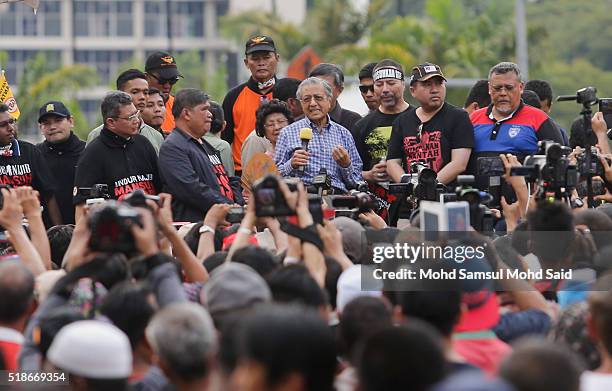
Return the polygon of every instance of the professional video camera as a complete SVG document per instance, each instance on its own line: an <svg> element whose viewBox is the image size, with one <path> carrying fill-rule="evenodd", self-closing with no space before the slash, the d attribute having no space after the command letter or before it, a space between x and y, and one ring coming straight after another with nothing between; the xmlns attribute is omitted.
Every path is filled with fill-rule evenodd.
<svg viewBox="0 0 612 391"><path fill-rule="evenodd" d="M320 195L318 196L323 196L328 194L332 190L331 177L329 176L325 167L322 167L317 175L313 177L312 186L308 190L310 194L312 188L314 193Z"/></svg>
<svg viewBox="0 0 612 391"><path fill-rule="evenodd" d="M465 201L469 203L470 221L471 226L477 231L483 233L488 233L493 232L495 222L493 214L487 205L493 198L489 193L480 190L471 186L476 181L473 175L459 175L456 180L457 184L455 191L456 197L454 201Z"/></svg>
<svg viewBox="0 0 612 391"><path fill-rule="evenodd" d="M588 206L593 208L595 205L592 183L592 179L596 170L593 165L593 162L597 157L593 155L592 145L590 144L592 132L591 123L591 117L592 113L591 106L598 103L597 92L597 88L589 86L578 90L575 95L565 96L558 96L556 101L574 101L582 105L582 109L580 113L582 117L583 132L586 142L584 155L581 162L581 174L585 177L586 183Z"/></svg>
<svg viewBox="0 0 612 391"><path fill-rule="evenodd" d="M133 236L131 230L131 226L135 224L142 226L141 218L137 210L127 204L111 200L95 208L90 212L89 219L89 227L91 232L90 247L91 251L132 253L136 250Z"/></svg>
<svg viewBox="0 0 612 391"><path fill-rule="evenodd" d="M409 174L403 175L400 183L395 183L389 184L389 193L401 196L409 196L418 201L425 200L434 201L438 201L440 194L446 190L445 186L437 181L437 174L425 164L421 162L414 162L411 165Z"/></svg>
<svg viewBox="0 0 612 391"><path fill-rule="evenodd" d="M255 209L257 217L271 217L294 216L296 212L288 206L283 194L280 190L279 183L279 178L273 175L267 175L253 184L253 194L255 201ZM323 219L322 202L321 197L309 195L309 209L313 217L314 223L322 223ZM297 185L298 181L284 179L291 192L297 191Z"/></svg>
<svg viewBox="0 0 612 391"><path fill-rule="evenodd" d="M568 200L572 189L576 187L580 178L580 174L576 165L572 164L568 156L572 149L550 141L542 141L538 143L538 150L537 154L526 157L522 167L512 167L510 171L510 175L515 176L524 176L528 182L535 182L539 184L538 194L536 194L536 199L542 199L552 194L558 200Z"/></svg>
<svg viewBox="0 0 612 391"><path fill-rule="evenodd" d="M338 195L332 197L332 205L335 210L335 216L338 217L345 216L353 219L357 219L359 214L371 211L379 212L381 207L378 197L369 192L351 191L349 195Z"/></svg>

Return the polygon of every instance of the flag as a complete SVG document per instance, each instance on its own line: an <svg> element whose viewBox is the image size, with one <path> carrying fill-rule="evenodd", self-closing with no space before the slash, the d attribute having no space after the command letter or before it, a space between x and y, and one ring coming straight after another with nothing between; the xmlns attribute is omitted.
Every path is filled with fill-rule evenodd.
<svg viewBox="0 0 612 391"><path fill-rule="evenodd" d="M0 70L0 102L6 104L9 108L9 113L14 119L18 119L20 115L20 112L12 91L4 74L4 70Z"/></svg>

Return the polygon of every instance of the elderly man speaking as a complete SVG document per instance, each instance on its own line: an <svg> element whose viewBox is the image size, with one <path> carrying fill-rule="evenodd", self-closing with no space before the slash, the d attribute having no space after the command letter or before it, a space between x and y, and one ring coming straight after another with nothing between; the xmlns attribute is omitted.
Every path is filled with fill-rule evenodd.
<svg viewBox="0 0 612 391"><path fill-rule="evenodd" d="M357 182L362 180L362 162L358 153L351 133L345 128L331 120L329 115L332 99L332 88L326 81L310 76L299 85L296 96L301 103L305 118L295 122L282 129L278 139L275 151L275 160L282 176L290 176L299 178L307 185L311 184L314 176L320 172L321 168L325 168L330 178L335 193L344 193L349 189L353 188Z"/></svg>

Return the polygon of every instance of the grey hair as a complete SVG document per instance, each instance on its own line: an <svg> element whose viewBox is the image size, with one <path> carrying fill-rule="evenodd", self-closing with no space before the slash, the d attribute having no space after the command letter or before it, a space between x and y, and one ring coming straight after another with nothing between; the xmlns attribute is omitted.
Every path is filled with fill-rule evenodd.
<svg viewBox="0 0 612 391"><path fill-rule="evenodd" d="M159 355L162 361L166 364L183 380L189 381L204 377L209 373L210 369L208 362L209 358L215 354L217 346L216 333L211 317L203 307L194 303L184 302L168 305L156 313L147 327L145 334L154 351Z"/></svg>
<svg viewBox="0 0 612 391"><path fill-rule="evenodd" d="M340 88L344 85L344 75L342 70L339 66L335 64L325 63L321 63L314 67L308 76L310 77L323 76L333 76L335 85Z"/></svg>
<svg viewBox="0 0 612 391"><path fill-rule="evenodd" d="M519 80L522 81L522 77L520 69L516 63L510 62L500 62L491 68L489 72L488 79L490 80L493 74L504 74L510 72L514 72Z"/></svg>
<svg viewBox="0 0 612 391"><path fill-rule="evenodd" d="M119 114L121 107L131 104L133 101L131 96L125 92L121 91L112 91L107 93L103 100L101 104L101 110L103 121L105 121L109 118L116 118Z"/></svg>
<svg viewBox="0 0 612 391"><path fill-rule="evenodd" d="M302 93L302 89L307 86L312 85L318 85L322 86L327 97L331 99L333 97L332 88L330 84L326 81L322 79L315 77L309 77L301 82L296 92L296 99L301 100Z"/></svg>

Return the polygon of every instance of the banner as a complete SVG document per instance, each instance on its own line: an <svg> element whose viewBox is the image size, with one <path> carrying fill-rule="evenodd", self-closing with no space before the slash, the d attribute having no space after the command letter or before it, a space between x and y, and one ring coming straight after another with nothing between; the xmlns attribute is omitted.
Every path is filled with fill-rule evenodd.
<svg viewBox="0 0 612 391"><path fill-rule="evenodd" d="M3 70L0 70L0 102L6 104L9 108L9 113L14 119L18 119L20 115L20 112L12 91L7 81Z"/></svg>

